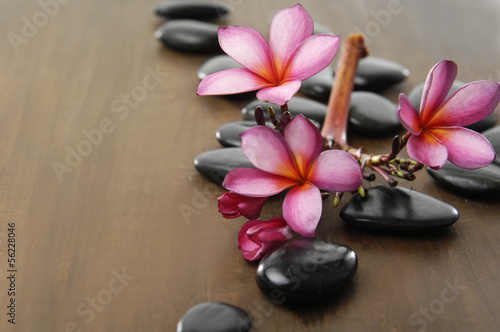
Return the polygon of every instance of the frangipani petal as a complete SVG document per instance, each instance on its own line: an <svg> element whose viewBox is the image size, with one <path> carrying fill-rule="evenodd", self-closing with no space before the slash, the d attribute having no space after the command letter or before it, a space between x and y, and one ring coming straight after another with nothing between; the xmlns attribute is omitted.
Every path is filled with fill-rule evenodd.
<svg viewBox="0 0 500 332"><path fill-rule="evenodd" d="M275 82L276 78L274 72L269 46L265 38L256 30L248 27L232 26L218 29L219 43L223 51L249 70L270 82Z"/></svg>
<svg viewBox="0 0 500 332"><path fill-rule="evenodd" d="M199 84L197 94L200 95L220 95L233 94L252 91L264 88L264 87L269 86L268 82L244 68L235 68L214 73L204 78Z"/></svg>
<svg viewBox="0 0 500 332"><path fill-rule="evenodd" d="M238 237L239 249L245 251L254 251L260 249L260 244L253 241L247 236L247 231L252 228L257 226L257 227L263 222L259 220L250 220L243 225L238 234Z"/></svg>
<svg viewBox="0 0 500 332"><path fill-rule="evenodd" d="M301 235L308 237L314 237L316 227L320 219L322 211L322 202L320 190L312 184L306 182L301 186L293 187L287 194L284 200L283 207L283 215L291 229Z"/></svg>
<svg viewBox="0 0 500 332"><path fill-rule="evenodd" d="M489 115L494 111L500 100L500 84L495 81L476 81L468 84L458 90L449 98L445 102L435 114L432 119L428 124L430 127L453 126L465 126L481 120Z"/></svg>
<svg viewBox="0 0 500 332"><path fill-rule="evenodd" d="M337 52L340 44L340 36L321 34L319 35L314 35L307 39L297 48L288 61L286 67L286 71L282 77L304 80L318 73L325 68L331 63ZM314 62L310 60L314 58Z"/></svg>
<svg viewBox="0 0 500 332"><path fill-rule="evenodd" d="M314 163L311 167L308 180L320 189L331 191L346 192L357 190L361 186L363 179L361 169L357 161L347 152L340 150L329 150L321 153Z"/></svg>
<svg viewBox="0 0 500 332"><path fill-rule="evenodd" d="M295 179L299 176L291 156L284 137L273 129L266 126L255 126L240 134L242 141L241 145L243 153L254 166L261 170L269 173L283 176Z"/></svg>
<svg viewBox="0 0 500 332"><path fill-rule="evenodd" d="M495 159L495 152L489 141L482 135L474 131L460 127L449 127L444 129L434 128L432 130L432 135L441 141L446 147L448 151L448 160L457 166L466 169L475 169L487 166L489 164Z"/></svg>
<svg viewBox="0 0 500 332"><path fill-rule="evenodd" d="M301 85L301 80L290 80L285 82L281 82L279 86L268 87L261 90L257 93L257 97L259 100L267 102L278 105L283 105L287 103L299 89Z"/></svg>
<svg viewBox="0 0 500 332"><path fill-rule="evenodd" d="M420 135L421 129L419 126L420 120L418 112L415 108L411 103L406 95L400 93L399 97L399 101L397 111L397 116L400 122L411 134L416 135Z"/></svg>
<svg viewBox="0 0 500 332"><path fill-rule="evenodd" d="M312 35L314 28L314 24L312 19L303 7L299 4L292 7L280 10L274 17L271 23L269 42L276 73L281 73L287 61L299 44Z"/></svg>
<svg viewBox="0 0 500 332"><path fill-rule="evenodd" d="M298 184L297 183L288 178L268 173L258 169L248 168L237 168L230 171L226 176L223 182L223 186L228 190L230 190L242 195L250 197L267 197L272 196Z"/></svg>
<svg viewBox="0 0 500 332"><path fill-rule="evenodd" d="M457 66L454 61L442 60L431 69L427 77L424 87L420 109L420 115L423 123L426 123L438 108L442 104L451 88L457 74Z"/></svg>
<svg viewBox="0 0 500 332"><path fill-rule="evenodd" d="M323 139L319 131L316 126L302 115L297 115L291 122L286 125L284 135L287 144L300 174L305 176L311 163L320 155L323 145Z"/></svg>
<svg viewBox="0 0 500 332"><path fill-rule="evenodd" d="M434 169L438 169L442 167L446 162L448 158L448 151L445 145L433 136L426 131L422 131L422 133L418 136L411 136L408 141L407 146L407 151L410 157L421 163L426 165Z"/></svg>

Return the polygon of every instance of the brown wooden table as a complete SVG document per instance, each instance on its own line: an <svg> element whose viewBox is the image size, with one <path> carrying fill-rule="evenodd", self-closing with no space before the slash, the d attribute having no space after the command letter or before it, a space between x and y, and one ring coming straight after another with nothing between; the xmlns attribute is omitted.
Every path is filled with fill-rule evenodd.
<svg viewBox="0 0 500 332"><path fill-rule="evenodd" d="M224 191L196 172L193 166L193 157L202 152L220 147L213 134L222 123L241 119L240 108L250 100L196 96L197 68L209 55L184 54L161 46L152 35L161 22L149 10L158 1L45 0L45 8L34 1L0 1L0 8L0 297L0 331L172 331L187 309L204 301L223 301L242 307L255 317L255 331L495 331L500 329L500 222L499 202L468 199L443 190L423 171L416 182L404 184L457 206L461 216L458 222L443 232L413 236L373 233L345 227L337 212L326 207L317 232L318 238L344 243L355 249L359 257L359 270L351 284L330 301L308 309L291 309L272 305L255 283L256 264L245 262L237 248L237 233L245 219L225 220L217 211L216 197ZM358 30L366 33L371 54L400 62L410 69L412 75L403 83L384 93L395 102L398 95L423 82L429 69L441 59L454 59L459 66L459 80L499 79L500 4L496 1L310 1L301 2L314 19L342 36ZM262 1L221 0L235 9L222 23L255 27L267 37L269 20L278 9L296 4L291 1ZM386 152L391 138L375 140L350 136L350 142L378 153ZM8 237L14 222L16 258L14 268L8 267ZM279 201L265 206L262 219L280 215ZM8 323L11 297L15 299L15 325ZM15 269L15 295L9 295L11 269Z"/></svg>

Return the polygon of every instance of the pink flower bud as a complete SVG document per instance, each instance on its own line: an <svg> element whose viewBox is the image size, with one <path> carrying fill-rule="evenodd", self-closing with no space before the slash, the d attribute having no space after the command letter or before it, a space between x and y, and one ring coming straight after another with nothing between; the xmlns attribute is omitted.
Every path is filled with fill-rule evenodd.
<svg viewBox="0 0 500 332"><path fill-rule="evenodd" d="M269 252L274 250L286 243L292 236L291 230L284 219L279 216L268 221L256 220L251 220L245 223L238 233L238 247L243 253L244 258L251 261L259 259Z"/></svg>
<svg viewBox="0 0 500 332"><path fill-rule="evenodd" d="M249 197L237 194L231 191L228 191L218 198L219 203L218 204L219 211L226 219L231 219L243 216L249 219L255 219L259 217L261 211L264 204L268 197Z"/></svg>

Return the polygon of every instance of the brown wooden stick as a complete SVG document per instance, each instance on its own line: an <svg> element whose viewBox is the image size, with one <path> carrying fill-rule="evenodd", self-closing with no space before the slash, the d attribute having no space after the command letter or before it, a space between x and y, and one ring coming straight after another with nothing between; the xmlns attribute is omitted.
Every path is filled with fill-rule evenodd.
<svg viewBox="0 0 500 332"><path fill-rule="evenodd" d="M349 35L343 43L340 56L335 75L335 81L330 95L327 112L321 133L323 137L327 140L329 145L332 146L334 142L343 147L348 146L346 134L350 101L350 97L354 83L354 78L356 73L358 61L369 54L365 44L363 35L359 33Z"/></svg>

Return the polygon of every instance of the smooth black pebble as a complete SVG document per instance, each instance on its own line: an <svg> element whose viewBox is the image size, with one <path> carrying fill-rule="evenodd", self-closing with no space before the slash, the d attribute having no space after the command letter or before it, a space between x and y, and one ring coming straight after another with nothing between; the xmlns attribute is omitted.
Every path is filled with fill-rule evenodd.
<svg viewBox="0 0 500 332"><path fill-rule="evenodd" d="M260 289L269 296L272 302L276 304L309 302L330 297L352 279L357 270L358 261L356 253L348 246L342 244L304 238L287 243L262 259L257 269L256 280Z"/></svg>
<svg viewBox="0 0 500 332"><path fill-rule="evenodd" d="M257 125L255 121L246 120L248 121L239 121L229 122L222 125L217 129L216 133L216 137L220 144L227 147L236 147L241 146L241 138L239 135L243 132ZM265 124L273 129L272 123L270 122Z"/></svg>
<svg viewBox="0 0 500 332"><path fill-rule="evenodd" d="M340 216L347 224L363 228L396 231L424 231L433 230L449 226L458 220L459 214L457 210L452 206L435 198L416 191L401 187L378 186L378 187L369 188L368 193L364 198L357 194L352 197L340 211Z"/></svg>
<svg viewBox="0 0 500 332"><path fill-rule="evenodd" d="M500 166L494 162L483 168L472 170L463 169L448 162L440 169L436 170L427 167L428 173L445 189L453 193L467 197L488 198L492 196L500 195Z"/></svg>
<svg viewBox="0 0 500 332"><path fill-rule="evenodd" d="M324 69L315 75L303 81L299 90L306 95L312 98L324 101L327 101L329 98L334 79L335 74L333 69L329 66Z"/></svg>
<svg viewBox="0 0 500 332"><path fill-rule="evenodd" d="M384 89L401 82L409 76L410 72L408 69L396 62L382 58L373 56L369 56L359 61L354 82L354 90L366 90L375 91Z"/></svg>
<svg viewBox="0 0 500 332"><path fill-rule="evenodd" d="M229 56L227 55L218 55L213 57L212 57L202 63L198 70L197 75L200 80L204 79L208 75L221 71L229 69L239 68L243 68L243 66Z"/></svg>
<svg viewBox="0 0 500 332"><path fill-rule="evenodd" d="M243 153L240 147L235 147L231 148L225 148L207 151L200 154L194 158L194 165L197 171L204 175L209 177L212 181L221 186L226 175L233 169L242 167L253 168L255 167L253 166Z"/></svg>
<svg viewBox="0 0 500 332"><path fill-rule="evenodd" d="M476 131L481 132L494 126L498 119L498 107L490 115L483 119L477 122L465 127ZM413 106L418 110L420 109L420 105L423 91L425 83L421 83L411 90L408 97ZM466 85L466 83L456 80L453 84L447 96L448 97L459 89Z"/></svg>
<svg viewBox="0 0 500 332"><path fill-rule="evenodd" d="M390 100L376 93L363 91L352 92L351 96L349 118L349 128L364 136L373 137L379 137L393 134L402 128L396 114L397 105Z"/></svg>
<svg viewBox="0 0 500 332"><path fill-rule="evenodd" d="M319 102L309 99L301 97L293 97L288 103L288 108L292 116L292 117L301 114L310 119L322 124L327 110L327 106ZM255 120L254 113L256 106L262 106L266 120L270 120L267 111L269 106L272 107L275 112L278 116L281 115L280 106L274 104L263 102L259 100L255 100L243 107L242 112L244 120Z"/></svg>
<svg viewBox="0 0 500 332"><path fill-rule="evenodd" d="M159 27L155 33L155 37L162 42L165 46L182 51L200 53L205 53L219 51L221 50L219 45L218 36L218 25L210 23L193 20L183 19L167 21Z"/></svg>
<svg viewBox="0 0 500 332"><path fill-rule="evenodd" d="M494 163L499 166L500 166L500 126L499 126L492 128L483 132L482 134L489 140L492 145L494 149L496 154L496 159L492 162Z"/></svg>
<svg viewBox="0 0 500 332"><path fill-rule="evenodd" d="M180 320L177 325L176 332L246 332L250 331L252 324L251 318L249 314L241 308L228 304L220 302L206 302L197 305L189 309Z"/></svg>
<svg viewBox="0 0 500 332"><path fill-rule="evenodd" d="M221 2L200 1L194 0L171 0L167 1L164 1L156 5L153 9L153 11L157 16L169 19L189 19L202 20L221 19L231 12L232 8L229 6Z"/></svg>
<svg viewBox="0 0 500 332"><path fill-rule="evenodd" d="M222 125L217 129L216 133L216 137L219 142L222 146L229 147L236 147L241 146L241 139L240 134L245 131L257 125L255 121L247 120L245 121L239 121L229 122ZM315 122L314 120L310 120L316 127L320 127L319 123ZM275 127L271 122L267 122L266 125L271 128Z"/></svg>
<svg viewBox="0 0 500 332"><path fill-rule="evenodd" d="M354 90L369 91L375 91L382 90L401 82L409 76L409 70L397 63L389 60L372 56L360 59L354 81ZM312 98L323 101L328 101L335 78L335 72L331 67L327 67L317 74L303 81L300 90L304 94Z"/></svg>

